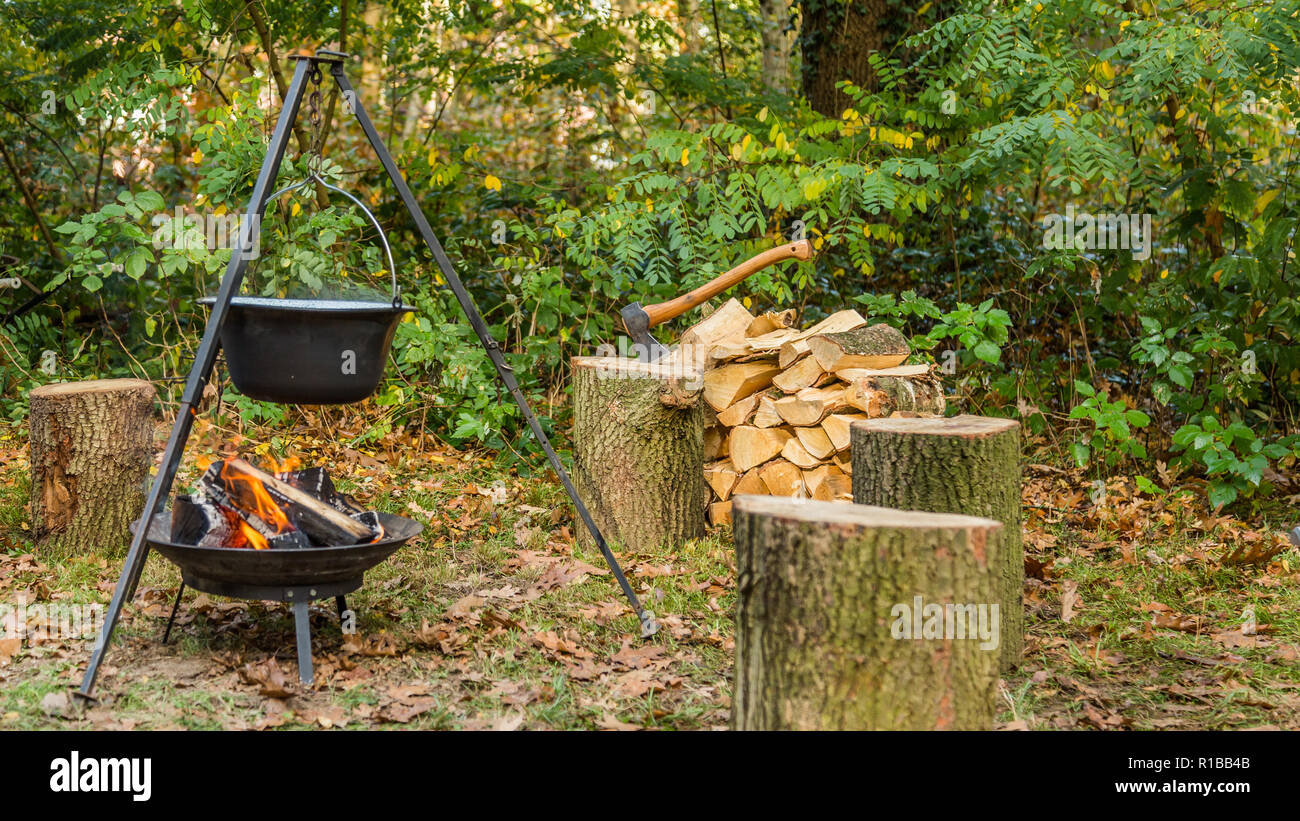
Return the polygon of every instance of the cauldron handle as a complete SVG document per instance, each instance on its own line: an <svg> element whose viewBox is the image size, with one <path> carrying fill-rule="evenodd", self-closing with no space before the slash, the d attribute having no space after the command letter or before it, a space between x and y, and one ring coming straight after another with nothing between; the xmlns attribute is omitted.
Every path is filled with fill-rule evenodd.
<svg viewBox="0 0 1300 821"><path fill-rule="evenodd" d="M401 308L400 290L398 285L395 265L390 246L385 233L377 219L361 200L352 194L326 181L314 171L304 179L300 181L287 186L273 193L267 198L267 202L272 202L282 195L315 182L330 190L342 195L355 204L365 215L376 229L380 241L384 249L390 270L392 286L392 304L394 308Z"/></svg>

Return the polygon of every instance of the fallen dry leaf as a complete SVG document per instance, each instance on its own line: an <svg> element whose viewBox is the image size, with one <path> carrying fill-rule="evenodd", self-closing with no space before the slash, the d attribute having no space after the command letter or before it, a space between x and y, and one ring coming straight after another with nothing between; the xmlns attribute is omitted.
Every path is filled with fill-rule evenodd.
<svg viewBox="0 0 1300 821"><path fill-rule="evenodd" d="M1080 601L1077 591L1077 582L1070 580L1062 582L1061 613L1061 620L1065 623L1070 623L1075 616L1075 609Z"/></svg>

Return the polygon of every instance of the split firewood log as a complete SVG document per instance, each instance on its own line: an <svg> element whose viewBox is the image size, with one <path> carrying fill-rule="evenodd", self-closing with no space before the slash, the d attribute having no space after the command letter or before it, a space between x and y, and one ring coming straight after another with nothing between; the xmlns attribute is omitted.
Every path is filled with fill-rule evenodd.
<svg viewBox="0 0 1300 821"><path fill-rule="evenodd" d="M850 450L846 450L835 454L832 461L834 465L840 469L846 476L852 476L852 460Z"/></svg>
<svg viewBox="0 0 1300 821"><path fill-rule="evenodd" d="M826 501L842 500L851 498L852 493L851 478L846 475L834 464L824 464L804 472L804 480L810 496L815 499Z"/></svg>
<svg viewBox="0 0 1300 821"><path fill-rule="evenodd" d="M865 326L867 322L856 310L848 309L833 314L810 328L789 335L780 331L751 339L751 346L756 350L770 350L779 351L783 345L812 337L818 334L842 332Z"/></svg>
<svg viewBox="0 0 1300 821"><path fill-rule="evenodd" d="M783 344L779 350L778 357L778 365L783 369L788 368L810 353L810 347L807 339L801 339Z"/></svg>
<svg viewBox="0 0 1300 821"><path fill-rule="evenodd" d="M764 428L770 428L784 424L784 419L779 413L775 399L770 395L762 394L752 418L752 424L757 427Z"/></svg>
<svg viewBox="0 0 1300 821"><path fill-rule="evenodd" d="M735 486L739 480L739 476L732 462L726 459L706 465L704 473L706 481L721 502L729 499Z"/></svg>
<svg viewBox="0 0 1300 821"><path fill-rule="evenodd" d="M777 458L763 465L760 469L760 475L770 495L777 496L802 498L807 496L802 473L800 469L790 462L782 458Z"/></svg>
<svg viewBox="0 0 1300 821"><path fill-rule="evenodd" d="M900 377L922 377L930 373L932 366L925 364L918 364L914 365L903 365L887 368L866 368L844 367L835 370L835 375L846 382L866 378L887 376Z"/></svg>
<svg viewBox="0 0 1300 821"><path fill-rule="evenodd" d="M849 382L845 394L845 402L873 418L886 417L897 411L913 412L924 414L942 415L947 407L941 383L932 372L919 376L873 376L854 379Z"/></svg>
<svg viewBox="0 0 1300 821"><path fill-rule="evenodd" d="M747 330L745 335L750 338L764 335L773 331L789 328L793 326L797 315L796 309L788 309L780 312L768 312L756 317Z"/></svg>
<svg viewBox="0 0 1300 821"><path fill-rule="evenodd" d="M703 320L685 331L680 340L682 345L689 345L709 347L731 337L742 337L755 319L739 300L731 298Z"/></svg>
<svg viewBox="0 0 1300 821"><path fill-rule="evenodd" d="M808 388L800 391L792 396L787 396L775 401L774 406L780 417L793 426L811 426L819 424L827 415L846 408L843 386L832 386L825 388Z"/></svg>
<svg viewBox="0 0 1300 821"><path fill-rule="evenodd" d="M733 298L711 313L705 319L683 332L676 349L656 362L660 366L678 368L699 373L705 373L713 364L710 354L711 349L724 340L735 337L743 338L744 332L755 319L739 301Z"/></svg>
<svg viewBox="0 0 1300 821"><path fill-rule="evenodd" d="M889 368L900 365L910 353L910 347L901 332L889 325L879 324L841 332L823 333L809 337L808 342L811 353L826 371L836 371L848 368Z"/></svg>
<svg viewBox="0 0 1300 821"><path fill-rule="evenodd" d="M821 464L820 460L811 455L795 436L791 436L784 444L780 452L781 456L801 468L808 469L814 468Z"/></svg>
<svg viewBox="0 0 1300 821"><path fill-rule="evenodd" d="M768 386L772 382L772 378L780 372L774 363L760 362L725 365L711 370L704 375L704 399L716 411L722 411L744 398Z"/></svg>
<svg viewBox="0 0 1300 821"><path fill-rule="evenodd" d="M828 415L821 423L822 428L829 439L836 453L847 451L850 447L851 441L850 427L852 422L868 418L865 414L837 414Z"/></svg>
<svg viewBox="0 0 1300 821"><path fill-rule="evenodd" d="M755 467L744 474L734 487L732 491L732 497L743 495L768 495L768 490L761 477L759 469Z"/></svg>
<svg viewBox="0 0 1300 821"><path fill-rule="evenodd" d="M718 422L727 427L734 427L746 424L753 415L759 403L761 396L757 394L751 394L716 414Z"/></svg>
<svg viewBox="0 0 1300 821"><path fill-rule="evenodd" d="M800 443L810 455L819 460L823 460L830 457L836 450L828 436L821 427L799 427L794 429L796 437Z"/></svg>
<svg viewBox="0 0 1300 821"><path fill-rule="evenodd" d="M729 362L745 362L761 360L770 360L774 362L776 358L771 351L757 351L753 350L747 339L735 338L728 338L710 347L708 357L709 367L716 367L721 364Z"/></svg>
<svg viewBox="0 0 1300 821"><path fill-rule="evenodd" d="M740 426L732 429L729 440L730 457L736 469L742 471L747 471L779 455L788 442L795 441L792 433L786 428L760 428L752 426Z"/></svg>
<svg viewBox="0 0 1300 821"><path fill-rule="evenodd" d="M775 374L771 379L772 384L787 394L793 394L805 388L813 386L827 376L827 372L814 357L806 357L790 367Z"/></svg>
<svg viewBox="0 0 1300 821"><path fill-rule="evenodd" d="M708 513L710 524L715 526L723 524L731 524L732 500L727 500L713 503L709 505Z"/></svg>
<svg viewBox="0 0 1300 821"><path fill-rule="evenodd" d="M728 457L728 432L726 428L719 425L712 425L704 429L703 442L703 457L706 462Z"/></svg>

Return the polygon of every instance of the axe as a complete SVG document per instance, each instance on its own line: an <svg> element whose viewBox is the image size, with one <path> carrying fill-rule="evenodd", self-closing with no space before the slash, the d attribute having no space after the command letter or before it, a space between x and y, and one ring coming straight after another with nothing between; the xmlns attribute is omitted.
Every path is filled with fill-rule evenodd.
<svg viewBox="0 0 1300 821"><path fill-rule="evenodd" d="M643 307L638 301L626 306L620 312L626 331L635 343L643 346L648 353L647 361L655 361L667 353L668 349L657 342L650 333L651 328L675 318L735 285L754 273L782 261L793 258L806 260L812 257L812 243L805 239L771 248L754 256L702 286L671 300Z"/></svg>

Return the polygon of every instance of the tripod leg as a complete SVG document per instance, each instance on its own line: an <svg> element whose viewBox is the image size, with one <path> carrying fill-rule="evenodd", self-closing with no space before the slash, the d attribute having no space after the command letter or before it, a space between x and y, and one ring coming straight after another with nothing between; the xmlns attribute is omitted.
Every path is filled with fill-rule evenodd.
<svg viewBox="0 0 1300 821"><path fill-rule="evenodd" d="M101 663L124 605L134 595L149 551L147 536L154 514L162 508L162 501L170 491L203 389L214 365L219 347L219 336L232 298L238 292L249 261L246 250L252 247L252 234L265 211L266 201L282 161L312 63L305 59L298 62L252 194L237 247L233 250L187 379L174 425L163 456L162 464L150 490L143 512L79 690L80 695L89 696L93 689Z"/></svg>
<svg viewBox="0 0 1300 821"><path fill-rule="evenodd" d="M386 147L339 62L331 65L331 73L345 98L351 101L351 110L367 137L434 259L493 364L502 383L508 390L543 449L553 470L559 478L585 525L591 533L622 591L640 620L643 638L653 635L659 628L652 612L644 609L595 522L573 486L559 458L517 383L513 371L451 263Z"/></svg>

